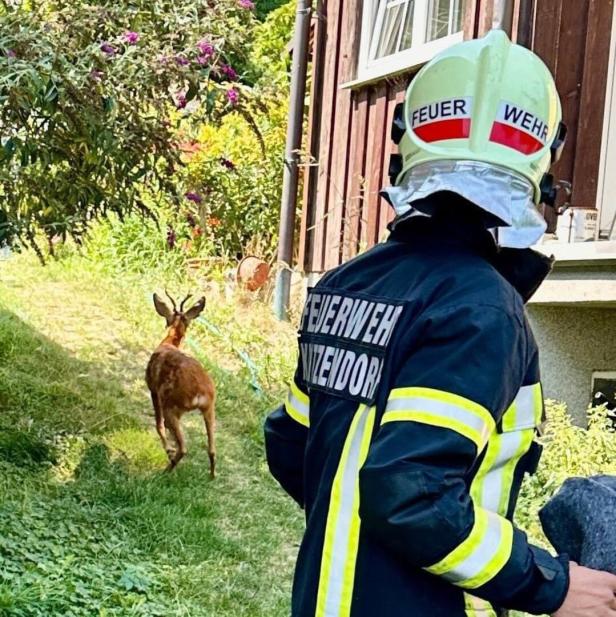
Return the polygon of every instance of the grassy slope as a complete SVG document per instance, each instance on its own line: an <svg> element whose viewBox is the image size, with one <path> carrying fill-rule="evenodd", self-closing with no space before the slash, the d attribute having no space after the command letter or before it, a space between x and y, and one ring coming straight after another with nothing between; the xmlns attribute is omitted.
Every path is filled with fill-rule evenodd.
<svg viewBox="0 0 616 617"><path fill-rule="evenodd" d="M218 431L220 478L209 482L204 432L199 416L188 419L189 455L174 475L160 475L166 459L154 432L143 372L149 352L162 337L163 325L150 306L148 294L168 282L109 276L80 259L42 269L27 257L0 263L0 616L100 615L287 616L292 562L301 530L301 515L269 478L262 458L261 427L264 415L281 398L281 385L292 369L294 358L289 346L293 330L272 321L266 307L232 308L248 300L209 293L208 319L223 328L223 340L196 326L191 334L219 386ZM258 366L266 392L261 398L250 388L248 372L231 349L232 345L248 350Z"/></svg>

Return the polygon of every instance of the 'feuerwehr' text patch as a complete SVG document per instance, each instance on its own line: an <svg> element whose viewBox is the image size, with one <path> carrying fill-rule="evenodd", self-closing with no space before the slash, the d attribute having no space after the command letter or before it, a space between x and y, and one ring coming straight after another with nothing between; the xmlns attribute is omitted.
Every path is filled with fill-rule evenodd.
<svg viewBox="0 0 616 617"><path fill-rule="evenodd" d="M372 404L380 383L386 350L404 308L403 304L359 294L340 293L330 290L313 289L309 292L300 327L300 351L304 381L308 387L367 404Z"/></svg>

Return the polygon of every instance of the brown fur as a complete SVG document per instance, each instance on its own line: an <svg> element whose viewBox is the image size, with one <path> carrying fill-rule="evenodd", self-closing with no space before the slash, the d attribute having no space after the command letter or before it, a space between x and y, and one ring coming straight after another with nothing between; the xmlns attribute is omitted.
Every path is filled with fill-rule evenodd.
<svg viewBox="0 0 616 617"><path fill-rule="evenodd" d="M207 434L211 476L215 478L216 464L215 431L215 404L216 394L214 382L197 360L185 354L179 349L191 321L201 313L205 305L205 297L184 314L183 308L186 298L178 311L173 300L173 312L155 293L154 302L157 312L166 319L168 327L167 335L153 353L146 369L146 381L150 391L156 419L156 428L169 459L168 471L173 470L187 452L185 439L181 427L181 418L185 413L197 409L203 416ZM169 447L166 433L167 428L171 433L177 448Z"/></svg>

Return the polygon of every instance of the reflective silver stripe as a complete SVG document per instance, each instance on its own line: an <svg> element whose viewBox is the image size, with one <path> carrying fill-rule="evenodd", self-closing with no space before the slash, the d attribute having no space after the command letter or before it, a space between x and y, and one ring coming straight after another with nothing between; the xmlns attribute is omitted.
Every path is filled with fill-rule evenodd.
<svg viewBox="0 0 616 617"><path fill-rule="evenodd" d="M492 605L486 601L466 593L465 594L465 605L467 617L497 617Z"/></svg>
<svg viewBox="0 0 616 617"><path fill-rule="evenodd" d="M294 381L289 390L285 404L285 408L288 414L297 422L306 427L310 427L310 401L308 395L302 392Z"/></svg>
<svg viewBox="0 0 616 617"><path fill-rule="evenodd" d="M479 505L493 512L499 512L502 497L504 488L505 470L507 463L516 457L520 450L524 440L524 435L522 431L514 431L493 436L497 441L499 450L497 456L482 482L482 487L480 497Z"/></svg>
<svg viewBox="0 0 616 617"><path fill-rule="evenodd" d="M390 399L387 405L385 413L393 411L402 411L415 410L457 422L469 428L477 434L486 442L491 431L491 427L479 416L466 409L454 404L429 398L419 397L412 397L410 398L402 398Z"/></svg>
<svg viewBox="0 0 616 617"><path fill-rule="evenodd" d="M339 513L336 521L332 551L332 559L329 574L324 616L338 617L341 606L345 568L347 564L350 533L354 511L356 485L361 465L361 446L367 422L371 410L365 405L352 436L346 461L340 461L344 466L341 485L341 500Z"/></svg>
<svg viewBox="0 0 616 617"><path fill-rule="evenodd" d="M458 565L453 569L443 574L443 578L454 584L458 584L463 583L481 575L489 568L490 564L497 554L502 550L503 540L503 519L491 512L487 512L488 520L487 527L479 543L471 553Z"/></svg>
<svg viewBox="0 0 616 617"><path fill-rule="evenodd" d="M540 422L540 415L542 403L541 384L536 384L522 387L518 393L512 405L503 416L503 430L507 431L526 428L531 428L537 426Z"/></svg>
<svg viewBox="0 0 616 617"><path fill-rule="evenodd" d="M291 392L289 392L288 399L289 404L291 404L298 413L303 416L307 419L309 418L309 403L307 404L301 401Z"/></svg>

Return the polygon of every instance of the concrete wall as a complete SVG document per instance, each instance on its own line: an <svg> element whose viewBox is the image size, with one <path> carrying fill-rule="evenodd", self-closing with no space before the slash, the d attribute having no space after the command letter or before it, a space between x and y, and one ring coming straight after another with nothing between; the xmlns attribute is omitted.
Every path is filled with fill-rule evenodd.
<svg viewBox="0 0 616 617"><path fill-rule="evenodd" d="M590 402L592 373L596 371L616 371L616 308L595 308L580 306L541 306L531 305L528 310L531 323L540 348L543 383L546 397L564 401L568 404L570 412L580 424L585 422L585 412Z"/></svg>

